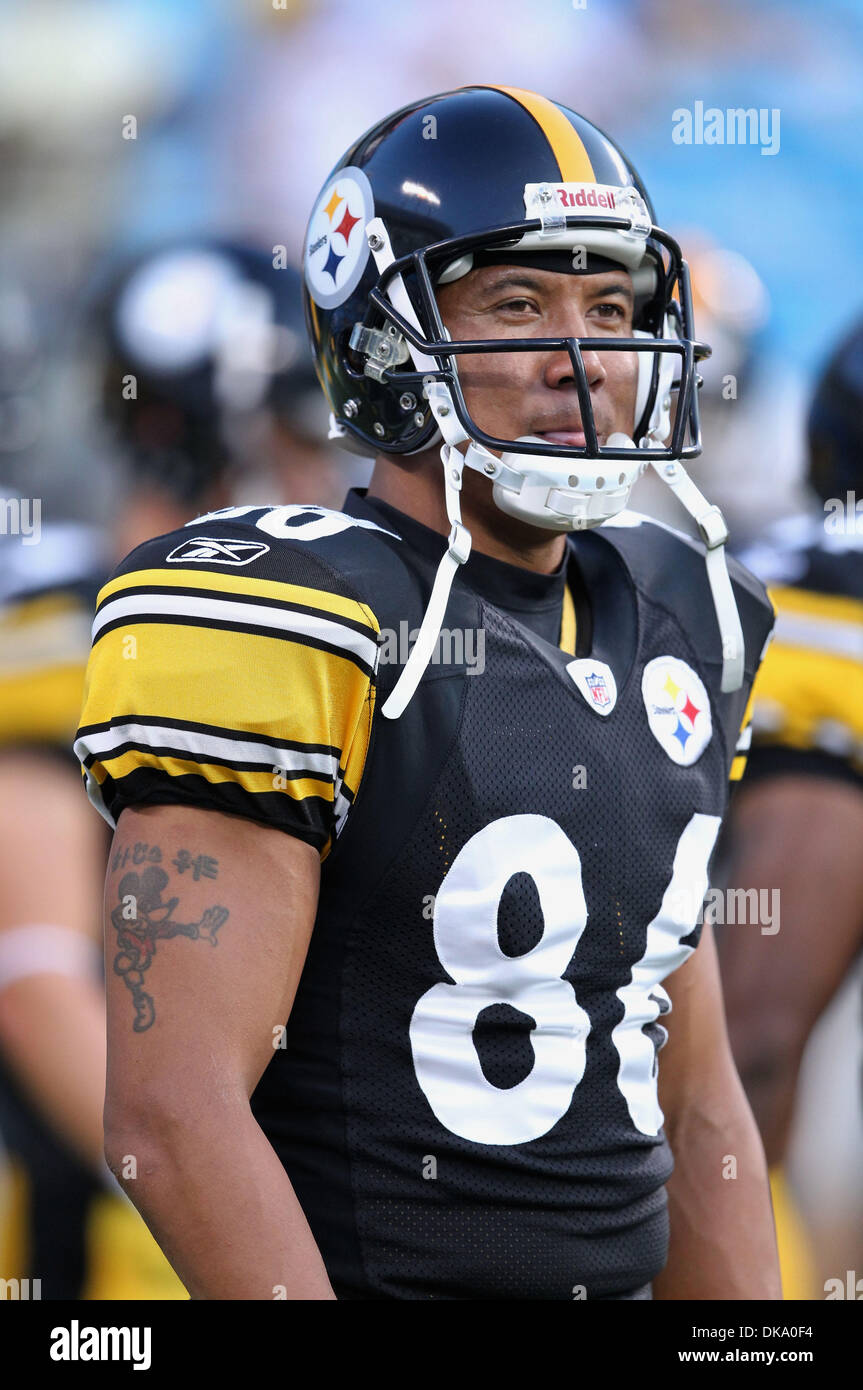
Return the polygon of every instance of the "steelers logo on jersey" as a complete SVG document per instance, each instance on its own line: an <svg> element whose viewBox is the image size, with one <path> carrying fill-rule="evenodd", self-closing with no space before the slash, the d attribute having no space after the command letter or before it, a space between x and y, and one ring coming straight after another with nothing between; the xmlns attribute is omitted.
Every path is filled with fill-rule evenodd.
<svg viewBox="0 0 863 1390"><path fill-rule="evenodd" d="M680 658L661 656L652 660L645 666L642 679L642 692L649 726L654 736L672 761L683 767L696 763L709 742L712 734L712 720L709 700L704 684L692 668Z"/></svg>
<svg viewBox="0 0 863 1390"><path fill-rule="evenodd" d="M311 296L320 307L327 309L335 308L346 300L360 281L368 260L369 250L364 228L374 216L374 198L368 178L359 168L345 167L326 185L310 218L305 245L305 278Z"/></svg>

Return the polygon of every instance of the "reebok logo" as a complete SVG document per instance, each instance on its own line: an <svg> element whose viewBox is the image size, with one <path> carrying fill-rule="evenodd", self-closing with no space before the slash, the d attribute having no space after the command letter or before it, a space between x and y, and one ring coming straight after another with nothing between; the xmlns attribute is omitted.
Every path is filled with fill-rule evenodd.
<svg viewBox="0 0 863 1390"><path fill-rule="evenodd" d="M168 563L212 563L239 566L246 565L267 553L270 548L267 544L246 540L203 537L196 537L184 541L166 557Z"/></svg>

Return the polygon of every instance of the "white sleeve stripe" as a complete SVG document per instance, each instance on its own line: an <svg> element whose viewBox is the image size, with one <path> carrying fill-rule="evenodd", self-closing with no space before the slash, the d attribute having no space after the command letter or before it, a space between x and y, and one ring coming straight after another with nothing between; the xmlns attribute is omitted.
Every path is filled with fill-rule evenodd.
<svg viewBox="0 0 863 1390"><path fill-rule="evenodd" d="M133 623L136 618L152 619L160 615L199 619L205 624L209 620L221 621L246 626L257 626L314 638L344 650L374 669L378 652L376 639L362 635L334 619L261 604L193 596L186 594L175 597L171 595L149 593L145 595L121 596L104 605L94 620L92 633L94 642L104 626L126 619Z"/></svg>
<svg viewBox="0 0 863 1390"><path fill-rule="evenodd" d="M336 783L339 775L339 761L337 756L327 753L287 749L261 741L231 739L170 726L156 726L131 722L100 732L91 732L76 740L74 750L81 762L90 753L102 760L115 756L114 750L130 743L140 748L168 748L180 756L186 754L199 761L255 763L273 771L282 770L289 773L306 772L311 776L319 774Z"/></svg>
<svg viewBox="0 0 863 1390"><path fill-rule="evenodd" d="M741 732L736 745L736 753L740 754L749 750L752 740L752 726L751 721Z"/></svg>

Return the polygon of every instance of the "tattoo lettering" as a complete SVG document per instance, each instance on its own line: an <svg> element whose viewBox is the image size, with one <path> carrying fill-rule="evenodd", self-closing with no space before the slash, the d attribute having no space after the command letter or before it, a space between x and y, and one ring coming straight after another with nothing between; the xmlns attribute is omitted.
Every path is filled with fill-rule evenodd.
<svg viewBox="0 0 863 1390"><path fill-rule="evenodd" d="M148 862L153 863L161 862L161 849L157 846L151 846L146 843L138 842L133 846L127 846L114 854L111 864L111 870L115 871L130 862L135 865L141 865Z"/></svg>
<svg viewBox="0 0 863 1390"><path fill-rule="evenodd" d="M139 875L135 872L126 873L119 882L119 905L111 912L111 921L117 932L118 952L112 966L131 992L135 1010L134 1031L146 1031L155 1020L154 1000L143 988L145 971L149 968L155 953L157 940L183 935L193 939L202 938L217 946L217 932L230 915L224 906L208 907L198 923L184 924L171 919L179 901L176 897L163 902L162 895L169 881L168 874L161 868L151 864Z"/></svg>
<svg viewBox="0 0 863 1390"><path fill-rule="evenodd" d="M181 874L190 868L193 872L193 877L196 882L202 877L217 878L218 874L218 860L209 856L199 855L193 859L188 850L180 850L172 862Z"/></svg>

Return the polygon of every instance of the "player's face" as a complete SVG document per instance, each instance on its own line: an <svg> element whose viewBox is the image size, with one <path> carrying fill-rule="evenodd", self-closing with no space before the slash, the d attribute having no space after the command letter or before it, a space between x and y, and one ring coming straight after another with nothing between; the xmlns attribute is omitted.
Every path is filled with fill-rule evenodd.
<svg viewBox="0 0 863 1390"><path fill-rule="evenodd" d="M438 287L437 298L443 320L453 339L521 337L627 338L632 335L633 293L630 275L622 270L589 275L571 274L514 266L479 267L454 283ZM585 441L572 363L566 350L555 351L459 355L458 368L468 410L481 430L509 440L528 434L573 447L584 447ZM583 353L599 444L618 431L632 435L637 381L637 355L626 351Z"/></svg>

